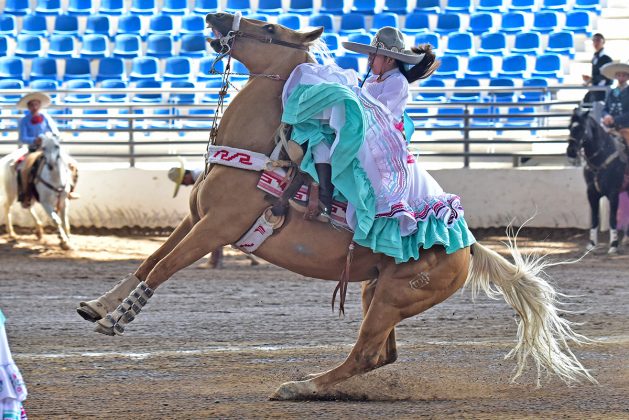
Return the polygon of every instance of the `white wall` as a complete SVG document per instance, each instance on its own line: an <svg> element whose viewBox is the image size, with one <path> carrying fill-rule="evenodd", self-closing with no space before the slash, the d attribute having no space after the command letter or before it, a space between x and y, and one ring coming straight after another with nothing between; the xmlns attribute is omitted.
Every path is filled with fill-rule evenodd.
<svg viewBox="0 0 629 420"><path fill-rule="evenodd" d="M465 209L465 216L470 227L505 227L514 217L516 225L536 214L528 226L539 227L588 227L589 213L581 168L549 169L520 168L516 169L449 169L430 171L446 191L460 195ZM84 170L80 174L78 190L83 198L71 202L71 222L75 226L118 228L128 226L155 227L173 227L186 215L189 187L182 187L177 198L172 198L174 184L167 179L166 171L133 169L103 170ZM13 208L16 225L31 226L30 216L16 204Z"/></svg>

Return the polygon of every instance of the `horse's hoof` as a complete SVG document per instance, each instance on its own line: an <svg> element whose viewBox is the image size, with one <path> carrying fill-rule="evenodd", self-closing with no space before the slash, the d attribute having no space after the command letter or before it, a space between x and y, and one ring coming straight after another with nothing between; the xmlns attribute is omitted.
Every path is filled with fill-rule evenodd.
<svg viewBox="0 0 629 420"><path fill-rule="evenodd" d="M102 317L101 315L96 312L90 307L86 305L83 304L86 302L81 302L79 307L77 308L76 309L77 313L84 319L90 322L95 322L101 319Z"/></svg>
<svg viewBox="0 0 629 420"><path fill-rule="evenodd" d="M594 242L590 241L586 247L587 252L588 251L590 251L594 250L597 246Z"/></svg>
<svg viewBox="0 0 629 420"><path fill-rule="evenodd" d="M66 251L71 250L72 250L72 246L68 243L66 242L62 242L60 245L61 249Z"/></svg>
<svg viewBox="0 0 629 420"><path fill-rule="evenodd" d="M11 235L7 238L7 242L10 243L16 243L18 242L17 237L18 236L11 236Z"/></svg>
<svg viewBox="0 0 629 420"><path fill-rule="evenodd" d="M43 229L37 229L35 232L36 239L39 241L41 241L43 238L44 234Z"/></svg>
<svg viewBox="0 0 629 420"><path fill-rule="evenodd" d="M94 329L94 331L99 333L102 334L110 336L114 336L116 335L114 331L113 327L107 327L103 326L98 323L97 323Z"/></svg>
<svg viewBox="0 0 629 420"><path fill-rule="evenodd" d="M610 255L614 255L618 253L618 248L616 247L610 247L608 251L609 256Z"/></svg>
<svg viewBox="0 0 629 420"><path fill-rule="evenodd" d="M279 401L294 400L304 400L317 398L318 393L315 384L310 381L294 381L290 382L287 382L281 385L269 399Z"/></svg>

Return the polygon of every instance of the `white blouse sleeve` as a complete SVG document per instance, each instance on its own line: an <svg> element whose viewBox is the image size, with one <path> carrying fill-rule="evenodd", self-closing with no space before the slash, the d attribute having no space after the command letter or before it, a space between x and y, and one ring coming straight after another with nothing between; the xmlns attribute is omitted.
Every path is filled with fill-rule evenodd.
<svg viewBox="0 0 629 420"><path fill-rule="evenodd" d="M401 120L404 111L408 100L409 92L408 83L405 77L400 73L393 74L383 82L384 86L380 94L376 98L391 111L392 115L398 120Z"/></svg>

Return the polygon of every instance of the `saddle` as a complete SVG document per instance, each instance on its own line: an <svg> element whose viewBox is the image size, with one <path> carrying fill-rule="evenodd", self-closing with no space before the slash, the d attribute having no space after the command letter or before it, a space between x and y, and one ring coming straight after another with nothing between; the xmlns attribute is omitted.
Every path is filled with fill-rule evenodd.
<svg viewBox="0 0 629 420"><path fill-rule="evenodd" d="M35 151L24 156L16 162L16 168L21 162L21 166L17 171L17 177L19 193L18 198L24 208L30 208L33 199L40 200L34 182L40 170L42 162L43 154L41 151Z"/></svg>

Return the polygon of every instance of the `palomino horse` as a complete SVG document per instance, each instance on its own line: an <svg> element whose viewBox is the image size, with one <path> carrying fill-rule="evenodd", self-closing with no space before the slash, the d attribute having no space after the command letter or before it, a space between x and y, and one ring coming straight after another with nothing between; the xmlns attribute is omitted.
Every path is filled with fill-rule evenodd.
<svg viewBox="0 0 629 420"><path fill-rule="evenodd" d="M35 161L39 159L39 166L33 182L37 193L37 199L51 219L58 232L61 248L65 250L70 249L69 236L70 232L68 195L71 185L70 157L62 151L59 142L59 137L51 133L47 133L42 136L42 152L35 152L27 156L23 164L26 168L23 173L28 171ZM4 209L7 233L11 239L15 240L16 236L13 226L10 208L16 200L18 188L15 164L15 159L27 152L21 150L13 153L0 160L0 176L5 194ZM35 212L32 203L29 210L36 225L36 235L40 240L43 236L43 226Z"/></svg>
<svg viewBox="0 0 629 420"><path fill-rule="evenodd" d="M509 354L517 359L517 376L522 372L529 356L541 367L568 381L585 378L594 380L567 347L566 339L582 342L585 338L573 332L568 321L558 315L555 290L539 275L546 265L538 260L523 258L515 247L510 248L515 260L515 265L479 243L449 255L441 245L423 250L421 259L397 265L393 258L357 246L351 261L351 282L363 281L363 297L364 317L357 342L345 361L329 371L313 375L308 380L283 383L271 398L278 399L299 399L324 398L334 395L331 388L342 381L395 361L397 357L394 328L402 320L418 314L446 299L467 282L474 291L483 290L492 296L503 295L520 316L517 347ZM156 289L178 271L199 259L218 246L234 243L247 231L269 205L264 192L256 188L261 173L212 164L207 174L196 182L190 200L190 213L160 248L111 290L96 300L81 303L78 312L83 318L97 322L96 331L111 335L123 333L122 324L131 321ZM231 47L231 55L246 65L252 76L226 110L219 126L216 144L270 155L275 146L274 139L282 111L281 95L285 80L297 65L315 60L307 51L323 32L322 28L306 32L296 32L278 25L243 18L238 29L232 30L237 21L231 14L207 14L206 21L220 39L211 41L211 46L218 52L227 42ZM302 214L290 208L283 227L265 241L255 254L272 263L305 276L328 280L339 280L347 262L347 251L353 235L324 223L305 221ZM189 296L190 305L196 305L194 296ZM226 42L223 33L234 37Z"/></svg>
<svg viewBox="0 0 629 420"><path fill-rule="evenodd" d="M610 228L610 240L608 254L615 254L618 248L617 219L619 196L623 186L623 178L627 165L624 156L624 148L622 140L617 141L605 131L589 110L581 110L577 108L573 113L569 127L570 133L567 155L571 158L576 158L581 149L585 158L584 176L587 186L587 195L591 212L591 218L590 241L587 248L592 249L598 245L599 210L599 201L604 196L608 198L610 206L609 222Z"/></svg>

